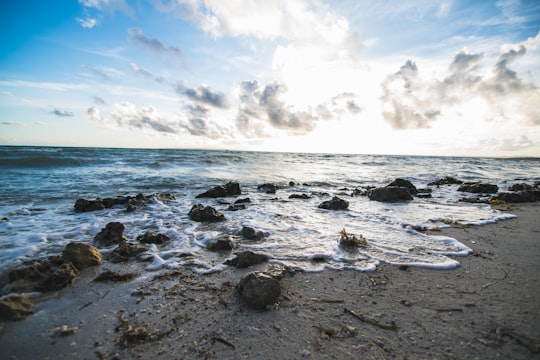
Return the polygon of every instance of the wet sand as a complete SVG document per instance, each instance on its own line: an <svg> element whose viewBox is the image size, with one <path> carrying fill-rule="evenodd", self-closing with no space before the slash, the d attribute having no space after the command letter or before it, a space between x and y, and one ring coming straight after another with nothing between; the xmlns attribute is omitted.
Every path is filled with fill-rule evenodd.
<svg viewBox="0 0 540 360"><path fill-rule="evenodd" d="M326 270L320 273L285 273L281 279L282 293L278 306L269 311L257 311L248 308L237 295L234 287L242 277L251 271L268 269L269 265L244 269L230 268L223 272L204 276L193 274L189 269L145 272L141 263L118 265L106 263L99 267L85 270L74 284L35 303L36 313L21 321L0 324L0 359L151 359L190 359L209 358L252 359L351 358L374 359L540 359L540 205L528 204L502 207L519 217L495 224L476 227L443 229L442 234L455 237L474 250L473 256L455 258L462 264L455 270L434 270L381 264L374 273ZM106 269L143 274L134 280L123 282L92 282L94 278Z"/></svg>

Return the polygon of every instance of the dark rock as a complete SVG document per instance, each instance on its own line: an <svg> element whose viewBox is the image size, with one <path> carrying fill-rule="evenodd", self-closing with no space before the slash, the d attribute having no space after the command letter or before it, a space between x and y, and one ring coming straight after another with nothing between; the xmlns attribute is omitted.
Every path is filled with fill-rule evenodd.
<svg viewBox="0 0 540 360"><path fill-rule="evenodd" d="M54 291L59 290L63 288L72 283L79 273L79 270L71 263L64 263L47 278L41 285L38 289L45 292L50 291Z"/></svg>
<svg viewBox="0 0 540 360"><path fill-rule="evenodd" d="M289 184L289 186L293 187L294 186L297 184L293 181L290 181Z"/></svg>
<svg viewBox="0 0 540 360"><path fill-rule="evenodd" d="M498 186L493 184L477 183L468 183L461 185L458 189L458 191L462 192L477 193L490 194L494 194L498 192Z"/></svg>
<svg viewBox="0 0 540 360"><path fill-rule="evenodd" d="M318 208L330 210L347 210L349 205L349 202L338 197L335 197L331 200L329 200L322 203L318 206Z"/></svg>
<svg viewBox="0 0 540 360"><path fill-rule="evenodd" d="M468 198L462 198L458 200L459 202L472 203L481 204L485 204L489 203L489 199L485 198L475 197L470 197Z"/></svg>
<svg viewBox="0 0 540 360"><path fill-rule="evenodd" d="M432 196L431 192L418 192L416 195L417 198L432 198Z"/></svg>
<svg viewBox="0 0 540 360"><path fill-rule="evenodd" d="M230 182L222 186L217 186L207 191L196 196L196 198L209 198L226 197L240 195L241 191L239 184L236 182Z"/></svg>
<svg viewBox="0 0 540 360"><path fill-rule="evenodd" d="M234 248L234 244L230 236L214 239L212 240L207 243L207 249L211 251L230 251Z"/></svg>
<svg viewBox="0 0 540 360"><path fill-rule="evenodd" d="M367 196L367 191L365 190L360 189L356 188L357 189L354 189L351 195L352 197L359 196Z"/></svg>
<svg viewBox="0 0 540 360"><path fill-rule="evenodd" d="M136 210L137 209L137 205L132 204L128 204L128 206L126 208L126 212L132 212Z"/></svg>
<svg viewBox="0 0 540 360"><path fill-rule="evenodd" d="M498 194L491 199L493 200L500 200L509 203L517 203L536 202L540 201L540 190L532 188L531 190L525 190L514 192L508 193L510 192L503 192Z"/></svg>
<svg viewBox="0 0 540 360"><path fill-rule="evenodd" d="M34 313L32 301L28 297L20 295L15 294L11 294L7 296L0 299L0 321L16 321L21 320Z"/></svg>
<svg viewBox="0 0 540 360"><path fill-rule="evenodd" d="M94 266L101 265L102 261L102 256L98 249L91 245L82 243L76 243L72 242L67 245L62 254L65 263L71 263L79 270L89 267Z"/></svg>
<svg viewBox="0 0 540 360"><path fill-rule="evenodd" d="M23 266L10 271L8 277L10 282L14 282L18 280L31 281L36 281L43 280L50 275L52 270L51 265L47 261L39 259L35 259L23 263Z"/></svg>
<svg viewBox="0 0 540 360"><path fill-rule="evenodd" d="M277 190L277 186L275 184L269 183L267 183L265 184L260 185L256 188L260 191L262 191L268 194L275 194Z"/></svg>
<svg viewBox="0 0 540 360"><path fill-rule="evenodd" d="M160 245L171 240L170 239L167 235L161 233L157 233L153 231L147 231L147 232L137 237L137 239L140 243L155 244Z"/></svg>
<svg viewBox="0 0 540 360"><path fill-rule="evenodd" d="M525 183L520 183L522 184L516 184L512 185L509 189L509 191L517 192L518 191L531 191L535 188L533 186Z"/></svg>
<svg viewBox="0 0 540 360"><path fill-rule="evenodd" d="M234 211L245 210L246 208L247 207L243 204L237 204L239 205L234 204L236 205L229 205L227 209L227 211Z"/></svg>
<svg viewBox="0 0 540 360"><path fill-rule="evenodd" d="M251 199L249 198L240 198L242 199L237 199L234 203L235 205L238 204L251 203Z"/></svg>
<svg viewBox="0 0 540 360"><path fill-rule="evenodd" d="M311 198L308 194L302 193L304 194L291 194L289 197L289 199L309 199Z"/></svg>
<svg viewBox="0 0 540 360"><path fill-rule="evenodd" d="M447 177L431 182L427 185L432 186L450 185L455 184L459 185L463 184L463 181L460 180L452 177L447 176Z"/></svg>
<svg viewBox="0 0 540 360"><path fill-rule="evenodd" d="M140 254L149 250L147 247L141 245L129 243L121 243L111 252L109 256L109 260L114 263L126 262L130 260Z"/></svg>
<svg viewBox="0 0 540 360"><path fill-rule="evenodd" d="M398 178L391 183L386 186L389 187L404 187L408 189L411 195L416 195L417 191L416 187L409 181L404 179Z"/></svg>
<svg viewBox="0 0 540 360"><path fill-rule="evenodd" d="M115 198L104 198L102 199L98 198L94 200L90 200L82 198L75 201L74 210L78 212L87 212L106 209L107 208L111 208L117 205L127 205L126 211L134 211L137 207L137 205L143 204L149 201L153 197L163 200L174 200L175 196L167 193L157 193L152 195L148 195L139 194L135 196L118 196Z"/></svg>
<svg viewBox="0 0 540 360"><path fill-rule="evenodd" d="M89 200L82 198L81 199L77 199L74 206L75 211L80 212L87 212L99 210L102 210L106 208L102 201L98 199L99 200Z"/></svg>
<svg viewBox="0 0 540 360"><path fill-rule="evenodd" d="M195 204L191 209L188 215L193 221L202 222L218 222L226 220L223 214L212 207L208 206L205 207L201 204Z"/></svg>
<svg viewBox="0 0 540 360"><path fill-rule="evenodd" d="M96 282L104 282L111 281L113 282L128 281L132 279L137 275L133 273L127 273L121 274L121 273L109 270L105 270L105 271L98 275L93 281Z"/></svg>
<svg viewBox="0 0 540 360"><path fill-rule="evenodd" d="M250 240L258 241L263 239L266 235L261 231L256 231L256 230L252 228L247 226L243 226L241 231L240 234L243 238Z"/></svg>
<svg viewBox="0 0 540 360"><path fill-rule="evenodd" d="M267 307L276 303L281 293L281 286L279 281L263 273L257 272L249 274L242 278L238 286L238 290L245 303L253 309L262 310L266 309Z"/></svg>
<svg viewBox="0 0 540 360"><path fill-rule="evenodd" d="M225 264L230 266L234 266L238 268L246 268L250 266L259 264L265 262L269 259L267 255L255 253L250 251L245 251L243 252L237 253L235 258L226 261Z"/></svg>
<svg viewBox="0 0 540 360"><path fill-rule="evenodd" d="M378 201L383 202L395 202L413 200L408 188L402 187L387 186L385 187L375 188L368 191L368 196L370 200Z"/></svg>
<svg viewBox="0 0 540 360"><path fill-rule="evenodd" d="M113 245L127 242L129 240L122 234L125 228L123 224L119 222L110 222L96 235L93 242L102 247L107 247Z"/></svg>

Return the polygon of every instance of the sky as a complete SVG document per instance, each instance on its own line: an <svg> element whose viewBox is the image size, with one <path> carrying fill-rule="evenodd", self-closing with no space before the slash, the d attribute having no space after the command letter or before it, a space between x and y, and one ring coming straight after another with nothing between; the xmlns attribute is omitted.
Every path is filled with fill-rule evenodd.
<svg viewBox="0 0 540 360"><path fill-rule="evenodd" d="M13 0L0 2L0 145L23 145L214 149L271 151L509 157L540 156L540 1L526 0L472 1L466 0L109 0Z"/></svg>

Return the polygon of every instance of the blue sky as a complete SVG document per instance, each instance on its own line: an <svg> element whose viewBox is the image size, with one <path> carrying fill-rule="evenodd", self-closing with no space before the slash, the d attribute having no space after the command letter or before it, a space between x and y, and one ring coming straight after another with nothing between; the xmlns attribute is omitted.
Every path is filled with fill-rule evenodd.
<svg viewBox="0 0 540 360"><path fill-rule="evenodd" d="M498 1L416 0L385 1L231 0L67 0L35 1L19 0L0 3L0 145L24 145L197 148L287 151L486 156L540 156L540 2L505 0Z"/></svg>

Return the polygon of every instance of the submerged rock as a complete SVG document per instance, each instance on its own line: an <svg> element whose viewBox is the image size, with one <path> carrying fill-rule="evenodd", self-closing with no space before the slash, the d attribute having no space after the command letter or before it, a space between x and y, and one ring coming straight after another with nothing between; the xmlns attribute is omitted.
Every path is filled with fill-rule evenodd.
<svg viewBox="0 0 540 360"><path fill-rule="evenodd" d="M249 274L242 278L238 286L238 290L242 298L247 305L254 309L263 310L276 303L281 293L281 286L279 281L268 275L260 272L255 272Z"/></svg>
<svg viewBox="0 0 540 360"><path fill-rule="evenodd" d="M20 295L15 294L11 294L0 299L0 321L16 321L21 320L34 313L32 301L28 297Z"/></svg>
<svg viewBox="0 0 540 360"><path fill-rule="evenodd" d="M250 251L246 251L237 253L235 258L226 261L225 264L230 266L234 266L238 268L245 268L265 262L269 259L267 255L252 252Z"/></svg>
<svg viewBox="0 0 540 360"><path fill-rule="evenodd" d="M370 200L384 202L394 202L414 200L408 188L405 187L387 186L385 187L381 187L368 190L368 196Z"/></svg>
<svg viewBox="0 0 540 360"><path fill-rule="evenodd" d="M208 206L205 207L201 204L195 204L191 209L188 215L193 221L202 222L218 222L226 220L223 214L212 207Z"/></svg>
<svg viewBox="0 0 540 360"><path fill-rule="evenodd" d="M461 180L448 176L447 177L428 183L429 186L433 186L450 185L455 184L460 185L464 183Z"/></svg>
<svg viewBox="0 0 540 360"><path fill-rule="evenodd" d="M250 240L257 241L262 240L265 236L265 234L261 231L257 231L253 228L247 226L243 226L241 232L240 230L240 235L244 238Z"/></svg>
<svg viewBox="0 0 540 360"><path fill-rule="evenodd" d="M138 244L126 243L122 243L113 250L109 256L109 260L114 263L126 262L130 260L140 254L149 250L147 247Z"/></svg>
<svg viewBox="0 0 540 360"><path fill-rule="evenodd" d="M222 186L217 186L207 191L196 196L196 198L208 198L227 197L232 196L241 195L241 190L239 184L236 182L230 182Z"/></svg>
<svg viewBox="0 0 540 360"><path fill-rule="evenodd" d="M404 179L398 178L391 183L386 186L389 187L404 187L408 189L411 195L414 195L418 193L417 188L409 181Z"/></svg>
<svg viewBox="0 0 540 360"><path fill-rule="evenodd" d="M119 222L110 222L95 236L94 241L97 245L103 247L107 247L113 245L127 242L129 240L122 234L125 228L123 224Z"/></svg>
<svg viewBox="0 0 540 360"><path fill-rule="evenodd" d="M289 197L289 199L309 199L311 198L308 194L302 193L304 194L291 194Z"/></svg>
<svg viewBox="0 0 540 360"><path fill-rule="evenodd" d="M230 251L234 248L234 244L230 236L226 236L219 238L210 240L206 245L207 249L211 251Z"/></svg>
<svg viewBox="0 0 540 360"><path fill-rule="evenodd" d="M161 233L157 233L153 231L148 231L143 234L137 237L137 239L140 243L155 244L160 245L171 240L170 239L167 235Z"/></svg>
<svg viewBox="0 0 540 360"><path fill-rule="evenodd" d="M336 196L331 200L325 201L318 206L318 208L330 210L347 210L349 206L349 202L340 198Z"/></svg>
<svg viewBox="0 0 540 360"><path fill-rule="evenodd" d="M100 265L102 262L102 256L98 249L91 245L82 243L76 243L72 242L67 245L62 254L65 263L71 263L79 270L81 270L88 267Z"/></svg>
<svg viewBox="0 0 540 360"><path fill-rule="evenodd" d="M127 205L126 210L129 212L134 211L137 207L137 205L144 204L153 198L157 198L161 200L173 200L175 199L174 195L167 193L157 193L150 195L139 194L135 196L118 196L114 198L104 198L102 199L98 198L94 200L90 200L82 198L81 199L77 199L74 205L74 210L77 212L87 212L101 210L119 205Z"/></svg>
<svg viewBox="0 0 540 360"><path fill-rule="evenodd" d="M458 189L458 191L462 192L477 193L490 194L494 194L498 192L498 186L494 184L476 183L468 183L461 185Z"/></svg>
<svg viewBox="0 0 540 360"><path fill-rule="evenodd" d="M275 184L271 183L267 183L265 184L260 185L256 188L260 191L262 191L268 194L275 194L277 190L277 186Z"/></svg>

